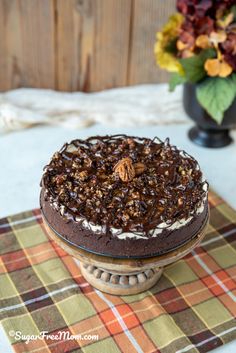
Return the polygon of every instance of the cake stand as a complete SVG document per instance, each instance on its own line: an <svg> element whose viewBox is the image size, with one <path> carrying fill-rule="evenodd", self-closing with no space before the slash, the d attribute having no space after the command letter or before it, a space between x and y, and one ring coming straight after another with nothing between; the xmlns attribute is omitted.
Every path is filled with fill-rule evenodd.
<svg viewBox="0 0 236 353"><path fill-rule="evenodd" d="M63 238L58 235L48 224L43 216L43 220L46 231L50 238L55 241L58 245L75 258L79 260L81 272L84 278L94 287L104 292L115 295L127 295L136 294L147 290L156 284L162 274L164 267L181 259L197 247L204 237L206 232L206 228L208 223L209 213L208 214L207 219L197 234L188 242L176 249L162 255L152 257L132 259L126 258L115 258L92 253L72 245Z"/></svg>

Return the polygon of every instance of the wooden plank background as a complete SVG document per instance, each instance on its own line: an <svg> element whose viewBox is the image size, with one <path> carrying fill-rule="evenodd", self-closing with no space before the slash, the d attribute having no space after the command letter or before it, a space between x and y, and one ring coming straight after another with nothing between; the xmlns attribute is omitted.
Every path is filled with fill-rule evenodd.
<svg viewBox="0 0 236 353"><path fill-rule="evenodd" d="M166 73L156 67L153 52L156 31L165 23L169 15L175 11L175 0L169 0L30 0L0 0L0 92L19 87L27 87L50 88L66 91L95 91L115 87L144 83L154 83L166 81L168 77Z"/></svg>

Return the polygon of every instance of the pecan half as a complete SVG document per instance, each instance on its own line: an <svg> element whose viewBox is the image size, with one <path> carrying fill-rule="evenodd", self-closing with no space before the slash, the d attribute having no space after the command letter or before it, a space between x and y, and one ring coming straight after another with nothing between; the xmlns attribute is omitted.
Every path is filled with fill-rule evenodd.
<svg viewBox="0 0 236 353"><path fill-rule="evenodd" d="M115 165L114 169L115 173L118 173L121 180L125 182L131 181L135 176L135 171L131 158L127 157L122 159Z"/></svg>

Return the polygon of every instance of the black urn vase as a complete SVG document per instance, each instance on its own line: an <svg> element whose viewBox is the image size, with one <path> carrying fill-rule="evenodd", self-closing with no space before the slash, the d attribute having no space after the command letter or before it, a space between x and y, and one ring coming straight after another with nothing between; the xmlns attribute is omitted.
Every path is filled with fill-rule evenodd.
<svg viewBox="0 0 236 353"><path fill-rule="evenodd" d="M233 141L230 135L230 129L235 128L236 126L236 98L227 111L224 114L223 120L221 124L217 124L198 102L196 95L196 84L184 83L183 98L183 103L185 111L191 119L195 122L195 126L190 129L188 134L190 139L195 143L204 147L217 148L223 147L229 145Z"/></svg>

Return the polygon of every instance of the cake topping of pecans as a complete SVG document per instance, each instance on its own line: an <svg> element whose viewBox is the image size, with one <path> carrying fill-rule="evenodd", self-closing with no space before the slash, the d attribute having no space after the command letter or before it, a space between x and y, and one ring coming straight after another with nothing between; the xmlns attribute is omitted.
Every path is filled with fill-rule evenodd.
<svg viewBox="0 0 236 353"><path fill-rule="evenodd" d="M135 137L122 135L114 136L96 136L83 140L74 140L69 144L65 144L59 152L55 154L45 169L42 180L45 199L49 200L55 209L64 208L63 217L69 220L85 219L93 224L104 226L105 234L112 227L127 232L143 231L149 236L155 227L162 222L173 223L178 220L194 215L207 194L206 182L202 178L202 173L196 160L185 152L179 150L170 144L168 138L163 142L157 138L153 139Z"/></svg>

